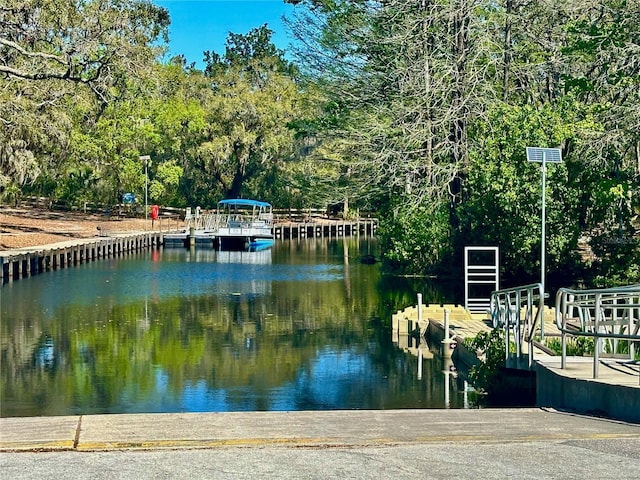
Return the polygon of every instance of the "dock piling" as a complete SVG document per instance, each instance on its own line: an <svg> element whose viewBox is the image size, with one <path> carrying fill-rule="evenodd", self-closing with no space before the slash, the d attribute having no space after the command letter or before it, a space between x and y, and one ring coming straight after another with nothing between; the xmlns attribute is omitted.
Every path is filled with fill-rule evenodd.
<svg viewBox="0 0 640 480"><path fill-rule="evenodd" d="M0 251L0 286L4 283L22 278L27 278L38 273L65 268L99 259L154 247L159 247L162 243L162 233L152 232L148 233L125 234L115 237L102 237L98 240L90 239L82 239L54 244L48 246L30 247L12 250Z"/></svg>
<svg viewBox="0 0 640 480"><path fill-rule="evenodd" d="M444 339L442 340L443 348L443 358L451 358L455 344L455 340L451 339L450 328L450 310L446 308L444 310Z"/></svg>

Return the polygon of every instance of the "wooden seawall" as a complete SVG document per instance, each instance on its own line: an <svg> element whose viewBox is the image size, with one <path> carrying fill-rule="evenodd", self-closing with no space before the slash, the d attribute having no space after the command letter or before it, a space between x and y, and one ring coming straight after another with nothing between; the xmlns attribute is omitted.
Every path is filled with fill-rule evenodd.
<svg viewBox="0 0 640 480"><path fill-rule="evenodd" d="M330 238L361 235L366 236L373 236L377 230L378 224L377 219L359 219L351 221L333 221L317 220L319 221L282 222L276 223L273 228L274 236L277 239L308 238Z"/></svg>
<svg viewBox="0 0 640 480"><path fill-rule="evenodd" d="M124 253L145 250L151 248L157 248L163 243L163 234L158 232L144 232L142 233L120 234L111 236L80 239L47 245L0 251L0 284L29 276L46 271L59 269L104 258L114 257Z"/></svg>

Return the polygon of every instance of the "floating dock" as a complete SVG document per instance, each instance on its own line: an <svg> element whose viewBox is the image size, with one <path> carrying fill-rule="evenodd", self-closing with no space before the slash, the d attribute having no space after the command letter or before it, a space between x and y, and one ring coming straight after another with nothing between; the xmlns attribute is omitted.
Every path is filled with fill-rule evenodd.
<svg viewBox="0 0 640 480"><path fill-rule="evenodd" d="M180 247L189 248L190 244L190 238L193 238L193 245L198 247L213 248L217 248L217 238L215 232L202 231L196 230L191 237L189 231L172 232L164 234L163 241L164 246L169 247Z"/></svg>
<svg viewBox="0 0 640 480"><path fill-rule="evenodd" d="M561 357L553 354L539 343L534 342L534 361L532 382L535 387L535 402L537 406L571 410L582 413L596 412L607 417L640 423L640 391L637 362L600 362L601 372L598 378L593 378L593 356L567 356L567 368L561 368ZM419 304L396 312L392 317L392 340L402 349L421 358L427 358L422 338L428 338L432 348L446 359L453 357L453 364L465 364L469 367L479 362L476 352L469 351L464 344L465 339L474 337L480 332L493 331L492 322L488 314L472 313L458 305L423 305ZM560 332L555 322L555 309L545 306L543 315L545 335L559 338ZM512 372L516 369L507 365L507 370Z"/></svg>

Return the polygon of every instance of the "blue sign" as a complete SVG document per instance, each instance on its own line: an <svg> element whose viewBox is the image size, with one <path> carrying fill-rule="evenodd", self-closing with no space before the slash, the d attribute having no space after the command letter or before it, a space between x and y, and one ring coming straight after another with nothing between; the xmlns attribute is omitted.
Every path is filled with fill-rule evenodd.
<svg viewBox="0 0 640 480"><path fill-rule="evenodd" d="M123 195L123 203L126 204L132 204L136 202L136 198L134 194L132 193L126 193L124 194Z"/></svg>

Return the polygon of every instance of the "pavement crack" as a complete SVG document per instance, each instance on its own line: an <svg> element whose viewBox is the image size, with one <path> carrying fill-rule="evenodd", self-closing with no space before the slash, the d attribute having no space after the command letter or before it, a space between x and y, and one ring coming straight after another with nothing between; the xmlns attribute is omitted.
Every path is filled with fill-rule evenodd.
<svg viewBox="0 0 640 480"><path fill-rule="evenodd" d="M76 429L73 445L73 449L77 449L78 446L81 429L82 420L83 416L81 415L80 415Z"/></svg>

